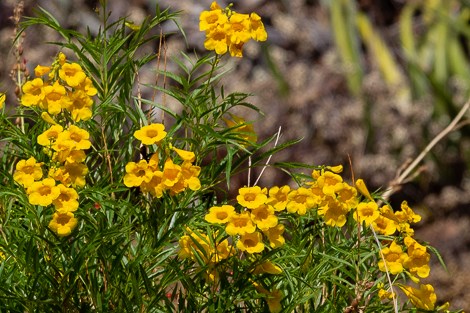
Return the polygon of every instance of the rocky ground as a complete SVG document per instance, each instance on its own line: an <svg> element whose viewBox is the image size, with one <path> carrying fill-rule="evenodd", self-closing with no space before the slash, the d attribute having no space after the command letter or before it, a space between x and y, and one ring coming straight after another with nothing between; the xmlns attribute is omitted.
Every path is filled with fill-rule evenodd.
<svg viewBox="0 0 470 313"><path fill-rule="evenodd" d="M255 95L249 99L267 113L264 118L245 112L238 113L255 120L255 128L261 139L273 135L282 126L281 142L296 138L303 138L302 142L291 149L279 153L273 161L297 161L312 164L348 164L351 159L355 176L364 178L372 189L387 186L403 165L416 156L435 135L446 126L448 119L431 119L433 110L431 99L424 99L404 106L397 102L393 92L382 83L378 71L365 59L367 66L364 88L370 107L370 124L366 125L364 116L369 112L362 102L351 97L334 43L325 6L314 0L269 1L254 0L250 1L234 1L238 12L257 12L264 19L269 37L264 49L257 43L246 44L244 59L224 59L234 70L222 81L228 91L242 91ZM392 199L393 204L406 199L425 217L417 230L417 237L430 243L441 252L447 265L447 271L438 265L437 257L433 259L432 274L429 281L436 286L440 300L451 301L453 308L470 309L470 298L466 288L470 283L470 177L461 148L443 143L437 145L424 162L419 178L405 185ZM168 58L177 56L181 51L203 53L204 34L198 31L198 14L209 7L211 0L189 1L159 0L160 6L183 11L179 20L188 37L187 45L180 36L169 36L166 41ZM25 15L31 15L33 6L37 3L52 13L62 25L80 30L97 28L96 1L88 0L30 0L25 2ZM0 5L0 88L9 90L8 76L14 60L10 52L13 28L9 18L17 0L1 0ZM32 69L38 63L47 64L57 52L56 47L45 45L46 41L57 39L51 31L43 29L31 29L25 36L24 55ZM362 1L357 3L384 31L392 45L395 38L393 34L395 19L404 1ZM134 0L130 1L108 1L113 17L128 15L130 20L138 22L153 11L156 0ZM268 170L260 184L267 185L287 179L279 171ZM449 141L458 141L468 148L468 137L451 136ZM175 31L175 24L163 24L163 31ZM141 75L143 81L154 78L150 71ZM168 61L168 69L175 65ZM157 43L150 49L157 50ZM226 1L219 1L222 7Z"/></svg>

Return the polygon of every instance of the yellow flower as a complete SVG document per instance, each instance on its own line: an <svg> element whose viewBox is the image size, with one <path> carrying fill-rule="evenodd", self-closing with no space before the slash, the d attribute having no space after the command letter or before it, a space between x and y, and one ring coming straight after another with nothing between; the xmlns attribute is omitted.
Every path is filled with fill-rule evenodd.
<svg viewBox="0 0 470 313"><path fill-rule="evenodd" d="M267 33L259 15L255 13L251 13L249 17L250 25L250 30L251 38L257 41L266 41L267 39Z"/></svg>
<svg viewBox="0 0 470 313"><path fill-rule="evenodd" d="M75 189L66 187L62 184L57 185L59 186L60 192L59 196L55 199L54 199L52 203L53 203L57 212L62 212L60 213L68 212L72 212L77 210L79 205L78 200L78 194Z"/></svg>
<svg viewBox="0 0 470 313"><path fill-rule="evenodd" d="M379 216L379 217L373 221L372 225L374 229L375 230L379 233L385 235L391 235L395 233L397 229L397 224L392 220L384 216L380 215Z"/></svg>
<svg viewBox="0 0 470 313"><path fill-rule="evenodd" d="M229 114L231 118L232 119L229 119L223 118L223 120L229 128L233 128L233 130L239 134L241 139L242 139L248 143L256 143L257 139L257 136L252 123L247 123L244 118L241 117L233 114Z"/></svg>
<svg viewBox="0 0 470 313"><path fill-rule="evenodd" d="M252 270L252 274L256 275L258 274L262 274L266 273L276 275L276 274L280 274L283 272L281 268L270 261L268 259L260 264L256 265L253 271Z"/></svg>
<svg viewBox="0 0 470 313"><path fill-rule="evenodd" d="M146 160L140 160L138 163L132 162L127 163L125 167L126 173L123 179L124 183L127 187L139 187L144 182L148 183L152 180L153 172L148 168L148 164Z"/></svg>
<svg viewBox="0 0 470 313"><path fill-rule="evenodd" d="M248 42L251 38L251 25L250 16L247 14L242 14L234 12L230 17L229 21L230 27L230 42L237 44L244 43Z"/></svg>
<svg viewBox="0 0 470 313"><path fill-rule="evenodd" d="M206 38L204 42L204 47L208 50L214 50L217 54L221 55L226 53L228 49L229 39L228 34L229 24L223 24L225 25L220 25L212 29L206 33Z"/></svg>
<svg viewBox="0 0 470 313"><path fill-rule="evenodd" d="M274 213L274 209L271 205L263 204L253 209L252 210L250 215L252 220L260 230L266 231L271 228L276 226L278 223L278 219L276 215Z"/></svg>
<svg viewBox="0 0 470 313"><path fill-rule="evenodd" d="M164 184L163 183L163 172L159 171L154 171L152 172L151 173L151 177L148 182L144 180L140 186L141 190L145 193L149 193L153 196L159 198L161 198L166 188ZM147 168L151 169L150 166Z"/></svg>
<svg viewBox="0 0 470 313"><path fill-rule="evenodd" d="M413 288L411 286L407 286L399 284L398 286L406 295L410 300L413 305L417 308L432 311L430 310L434 310L437 297L435 293L432 285L428 284L421 284L419 289Z"/></svg>
<svg viewBox="0 0 470 313"><path fill-rule="evenodd" d="M231 216L235 215L235 209L233 206L229 205L223 205L221 206L214 206L209 209L209 213L205 215L205 220L210 223L215 224L224 224L228 222Z"/></svg>
<svg viewBox="0 0 470 313"><path fill-rule="evenodd" d="M285 210L288 200L288 195L290 191L291 190L289 186L286 185L281 187L275 186L269 189L269 196L266 202L268 204L273 206L274 210L276 212Z"/></svg>
<svg viewBox="0 0 470 313"><path fill-rule="evenodd" d="M407 258L407 254L403 252L402 247L393 241L390 246L391 247L386 247L381 250L386 263L386 269L383 259L380 257L378 264L380 271L385 272L388 270L391 274L395 275L400 273L404 271L403 265Z"/></svg>
<svg viewBox="0 0 470 313"><path fill-rule="evenodd" d="M71 87L75 87L79 85L85 80L86 76L86 75L83 71L80 65L76 63L64 63L59 71L59 77L63 80Z"/></svg>
<svg viewBox="0 0 470 313"><path fill-rule="evenodd" d="M66 162L63 168L63 171L67 178L67 182L69 182L68 184L64 182L64 185L69 186L70 184L73 186L84 187L86 183L85 180L85 176L88 172L88 168L85 164L77 163L72 163Z"/></svg>
<svg viewBox="0 0 470 313"><path fill-rule="evenodd" d="M367 227L378 218L380 214L378 208L377 204L374 202L362 202L360 203L359 203L353 215L354 219L362 224L364 222L366 226Z"/></svg>
<svg viewBox="0 0 470 313"><path fill-rule="evenodd" d="M20 160L16 165L16 170L13 175L14 180L20 184L27 188L32 185L34 181L42 179L43 173L41 167L42 163L37 162L34 157L30 157L28 160Z"/></svg>
<svg viewBox="0 0 470 313"><path fill-rule="evenodd" d="M47 110L49 114L55 115L60 113L63 107L66 107L70 101L66 95L66 91L65 87L61 85L57 80L52 86L48 85L43 88L44 92L44 100L39 105L42 109Z"/></svg>
<svg viewBox="0 0 470 313"><path fill-rule="evenodd" d="M179 149L175 147L173 147L173 149L180 157L183 161L190 162L194 162L195 160L195 156L194 152L185 150Z"/></svg>
<svg viewBox="0 0 470 313"><path fill-rule="evenodd" d="M245 43L246 42L241 42L237 44L231 42L228 48L231 56L234 57L242 58L243 56L243 47ZM248 126L249 128L250 126L252 130L253 128L253 127L250 123Z"/></svg>
<svg viewBox="0 0 470 313"><path fill-rule="evenodd" d="M404 242L407 247L408 258L404 263L404 267L407 268L412 275L417 275L422 278L425 278L429 276L430 270L429 264L430 258L430 254L426 251L426 247L422 246L415 240L411 237L407 236L404 240Z"/></svg>
<svg viewBox="0 0 470 313"><path fill-rule="evenodd" d="M378 290L378 295L381 300L393 299L395 297L395 293L387 290L383 288L384 286L384 284L383 283L379 283L377 286Z"/></svg>
<svg viewBox="0 0 470 313"><path fill-rule="evenodd" d="M227 17L220 8L218 9L214 9L209 11L205 11L201 12L199 19L200 19L199 27L200 31L205 31L213 29L219 25L222 25L227 23L228 22L228 18Z"/></svg>
<svg viewBox="0 0 470 313"><path fill-rule="evenodd" d="M370 193L363 180L364 179L357 179L355 185L356 187L359 192L368 199L373 202L374 202L373 198L371 197Z"/></svg>
<svg viewBox="0 0 470 313"><path fill-rule="evenodd" d="M37 65L34 70L35 74L35 76L42 76L50 72L51 68L52 67L46 66Z"/></svg>
<svg viewBox="0 0 470 313"><path fill-rule="evenodd" d="M288 202L286 208L289 213L296 213L300 215L305 215L307 211L311 209L318 204L312 190L304 187L300 187L297 189L291 191L288 195Z"/></svg>
<svg viewBox="0 0 470 313"><path fill-rule="evenodd" d="M282 311L282 306L281 301L283 297L283 292L277 289L275 289L266 295L266 299L270 313L278 313Z"/></svg>
<svg viewBox="0 0 470 313"><path fill-rule="evenodd" d="M345 205L336 199L332 197L328 196L319 208L317 213L325 219L325 224L334 227L340 227L344 226L347 220L346 216L350 209L347 205Z"/></svg>
<svg viewBox="0 0 470 313"><path fill-rule="evenodd" d="M165 128L163 124L158 123L154 123L143 127L139 130L135 132L134 133L134 137L142 142L142 144L147 145L157 144L162 140L164 139L167 133L164 130Z"/></svg>
<svg viewBox="0 0 470 313"><path fill-rule="evenodd" d="M94 86L92 81L90 78L86 77L84 81L79 85L75 88L79 91L80 91L84 92L87 95L91 97L96 95L97 94L97 90Z"/></svg>
<svg viewBox="0 0 470 313"><path fill-rule="evenodd" d="M55 180L51 178L46 178L41 181L34 182L28 187L27 191L28 195L29 203L34 205L47 206L51 204L56 199L57 199L60 194L60 188L55 185Z"/></svg>
<svg viewBox="0 0 470 313"><path fill-rule="evenodd" d="M243 234L237 242L237 248L242 251L245 251L251 254L258 253L262 252L264 250L265 246L263 242L262 241L262 234L258 232L255 232L251 233L247 233Z"/></svg>
<svg viewBox="0 0 470 313"><path fill-rule="evenodd" d="M0 109L2 109L6 100L6 94L1 92L0 93Z"/></svg>
<svg viewBox="0 0 470 313"><path fill-rule="evenodd" d="M90 148L91 147L91 143L89 140L90 135L89 134L86 130L80 128L74 125L70 125L69 129L59 134L57 141L65 141L67 140L72 142L75 150L86 150Z"/></svg>
<svg viewBox="0 0 470 313"><path fill-rule="evenodd" d="M356 188L355 188L344 182L343 183L335 185L335 192L338 198L338 200L348 206L349 210L357 207L358 203L357 191Z"/></svg>
<svg viewBox="0 0 470 313"><path fill-rule="evenodd" d="M421 220L421 216L415 213L414 212L408 205L407 201L403 201L401 204L401 211L399 211L395 212L395 216L401 224L403 222L412 223L416 223L420 221Z"/></svg>
<svg viewBox="0 0 470 313"><path fill-rule="evenodd" d="M54 125L58 124L57 123L49 114L49 113L45 111L41 113L41 118L46 122L49 124Z"/></svg>
<svg viewBox="0 0 470 313"><path fill-rule="evenodd" d="M330 196L335 197L335 192L338 188L341 189L343 181L342 177L339 175L332 172L327 171L318 177L317 182L316 182L318 187L321 188L323 193Z"/></svg>
<svg viewBox="0 0 470 313"><path fill-rule="evenodd" d="M22 87L23 94L21 98L21 104L28 107L33 106L39 105L39 103L43 101L45 95L43 90L44 84L43 80L40 78L36 78L31 81L27 81Z"/></svg>
<svg viewBox="0 0 470 313"><path fill-rule="evenodd" d="M182 175L182 170L181 166L176 164L169 158L165 161L165 162L163 170L163 183L166 187L170 188L177 184L180 179Z"/></svg>
<svg viewBox="0 0 470 313"><path fill-rule="evenodd" d="M201 184L199 179L198 176L200 174L201 168L198 166L193 165L189 162L185 160L181 166L181 173L180 182L181 180L184 188L188 187L190 189L194 191L198 190L201 188Z"/></svg>
<svg viewBox="0 0 470 313"><path fill-rule="evenodd" d="M248 212L244 212L239 214L237 213L233 214L229 219L229 221L226 226L226 233L232 236L237 235L243 235L247 233L252 233L256 230L256 226L252 221Z"/></svg>
<svg viewBox="0 0 470 313"><path fill-rule="evenodd" d="M77 122L83 120L85 121L90 119L92 115L91 106L92 108L93 101L85 92L81 91L76 91L70 94L70 100L64 108L68 110L71 114L74 121Z"/></svg>
<svg viewBox="0 0 470 313"><path fill-rule="evenodd" d="M56 212L55 214L54 212L52 219L49 224L49 228L55 232L56 232L58 236L62 236L61 237L70 235L73 230L77 225L78 221L74 216L75 215L71 212Z"/></svg>
<svg viewBox="0 0 470 313"><path fill-rule="evenodd" d="M273 248L277 248L283 246L285 243L285 239L283 235L285 228L283 224L278 224L274 227L270 228L266 231L264 231L264 233L268 238L271 247Z"/></svg>
<svg viewBox="0 0 470 313"><path fill-rule="evenodd" d="M60 52L59 53L57 59L57 60L61 66L65 64L66 60L66 55L64 53Z"/></svg>
<svg viewBox="0 0 470 313"><path fill-rule="evenodd" d="M243 187L239 189L239 193L237 197L237 201L240 205L249 209L257 208L259 206L265 203L267 199L267 188L262 189L258 186L254 186L252 187Z"/></svg>
<svg viewBox="0 0 470 313"><path fill-rule="evenodd" d="M48 129L37 137L37 141L39 145L46 146L50 146L55 143L59 136L63 131L63 127L60 125L53 125Z"/></svg>

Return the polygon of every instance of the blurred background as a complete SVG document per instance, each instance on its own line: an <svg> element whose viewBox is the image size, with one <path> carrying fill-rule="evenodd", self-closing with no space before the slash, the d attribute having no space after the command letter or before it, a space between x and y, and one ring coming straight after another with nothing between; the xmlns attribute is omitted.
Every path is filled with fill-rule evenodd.
<svg viewBox="0 0 470 313"><path fill-rule="evenodd" d="M274 156L272 162L296 161L316 165L345 165L345 178L350 180L351 172L367 181L370 190L384 189L409 162L415 158L434 137L448 125L469 98L470 84L470 1L466 0L322 0L235 0L233 10L242 13L256 12L263 18L269 39L264 43L250 42L245 45L243 59L224 57L222 61L232 71L221 81L227 92L236 91L254 94L249 100L266 113L263 117L248 111L233 112L253 122L259 138L264 139L282 129L280 142L302 137L301 143ZM391 202L396 208L404 198L424 218L416 228L416 237L430 243L440 251L447 265L447 271L438 264L437 258L433 257L430 278L424 281L436 287L439 302L450 301L453 309L461 308L470 311L470 299L467 289L470 283L470 126L465 123L443 140L426 156L416 176L391 197ZM210 7L210 0L158 0L161 9L181 12L178 22L186 34L186 39L178 33L175 23L162 24L161 31L171 34L165 40L166 70L179 71L171 58L180 56L181 51L191 54L204 55L204 33L199 31L199 14ZM34 8L38 5L51 12L62 26L82 31L97 32L99 25L99 5L96 0L25 0L24 16L34 15ZM0 90L7 92L9 106L15 105L14 85L9 73L16 62L12 47L14 24L10 18L19 1L0 0ZM28 30L24 38L22 57L31 73L37 64L50 64L59 48L46 42L61 40L51 29L37 27ZM115 0L108 3L111 20L123 16L137 24L154 12L157 0ZM287 183L288 177L279 170L269 169L262 177L260 186ZM155 81L154 63L140 73L140 83L151 83ZM158 53L159 41L147 45L145 53ZM150 98L152 91L142 88L143 97ZM218 5L225 7L229 1L219 1ZM172 101L156 97L158 101Z"/></svg>

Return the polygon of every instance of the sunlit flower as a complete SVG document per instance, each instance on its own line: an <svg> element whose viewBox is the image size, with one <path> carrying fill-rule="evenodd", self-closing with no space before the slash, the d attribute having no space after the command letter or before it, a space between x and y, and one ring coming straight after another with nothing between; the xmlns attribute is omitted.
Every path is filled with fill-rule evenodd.
<svg viewBox="0 0 470 313"><path fill-rule="evenodd" d="M416 275L422 278L425 278L429 276L430 270L429 264L430 258L430 254L426 251L426 247L420 244L415 240L411 237L407 236L404 240L404 242L407 248L408 257L404 263L404 267L409 270L412 275Z"/></svg>
<svg viewBox="0 0 470 313"><path fill-rule="evenodd" d="M85 80L86 76L86 75L83 71L80 65L76 63L64 63L59 71L59 77L63 80L71 87L75 87L79 85Z"/></svg>
<svg viewBox="0 0 470 313"><path fill-rule="evenodd" d="M53 203L57 212L71 212L76 211L79 205L78 200L78 194L75 189L66 187L62 184L60 184L56 187L59 187L60 191L60 192L59 196L55 199L54 199L52 203Z"/></svg>
<svg viewBox="0 0 470 313"><path fill-rule="evenodd" d="M26 82L22 87L23 94L21 98L21 104L28 107L33 106L39 105L39 103L43 101L45 95L43 90L44 84L43 80L40 78L36 78L34 79Z"/></svg>
<svg viewBox="0 0 470 313"><path fill-rule="evenodd" d="M239 193L237 197L237 200L240 205L249 209L252 209L264 204L267 199L267 188L260 189L262 188L258 186L254 186L252 187L243 187L239 189Z"/></svg>
<svg viewBox="0 0 470 313"><path fill-rule="evenodd" d="M234 12L230 17L229 22L230 20L230 42L236 44L248 42L251 38L251 27L250 16L247 14L242 14Z"/></svg>
<svg viewBox="0 0 470 313"><path fill-rule="evenodd" d="M380 214L378 208L377 204L374 202L360 202L357 207L353 215L354 219L362 224L363 223L365 223L366 227L367 227L378 218Z"/></svg>
<svg viewBox="0 0 470 313"><path fill-rule="evenodd" d="M68 179L69 184L68 184L61 182L65 185L68 186L70 185L80 187L84 187L86 183L85 181L85 177L88 172L88 168L85 164L79 163L72 163L66 162L63 167L63 172L66 176Z"/></svg>
<svg viewBox="0 0 470 313"><path fill-rule="evenodd" d="M40 77L38 76L42 76L50 72L51 68L52 67L47 66L37 65L34 70L35 76Z"/></svg>
<svg viewBox="0 0 470 313"><path fill-rule="evenodd" d="M60 188L56 186L54 179L50 178L46 178L40 181L34 182L29 186L27 190L29 203L34 205L47 206L51 204L56 199L57 199L60 194Z"/></svg>
<svg viewBox="0 0 470 313"><path fill-rule="evenodd" d="M368 189L363 180L364 179L357 179L355 185L357 190L364 196L372 202L374 202L374 201Z"/></svg>
<svg viewBox="0 0 470 313"><path fill-rule="evenodd" d="M372 222L372 224L373 228L379 233L385 235L391 235L395 233L397 229L397 225L396 222L384 216L380 215Z"/></svg>
<svg viewBox="0 0 470 313"><path fill-rule="evenodd" d="M386 263L386 267L382 257L378 263L380 271L385 272L387 271L394 275L401 273L404 270L403 265L408 257L406 253L403 252L402 247L393 241L390 246L391 247L386 247L381 250L381 252Z"/></svg>
<svg viewBox="0 0 470 313"><path fill-rule="evenodd" d="M62 236L61 237L70 235L73 230L77 225L78 221L74 216L75 215L71 212L56 212L55 214L54 212L52 219L49 224L49 228L55 232L56 232L58 236Z"/></svg>
<svg viewBox="0 0 470 313"><path fill-rule="evenodd" d="M209 209L209 213L205 215L205 220L210 223L220 224L224 224L228 222L231 216L235 215L235 209L233 206L229 205L223 205L221 206L214 206Z"/></svg>
<svg viewBox="0 0 470 313"><path fill-rule="evenodd" d="M395 293L390 291L383 288L384 286L384 284L383 283L379 283L377 286L378 290L378 295L381 300L393 299L396 296Z"/></svg>
<svg viewBox="0 0 470 313"><path fill-rule="evenodd" d="M181 149L179 149L175 147L173 147L173 149L179 156L183 161L192 162L194 162L195 158L195 156L194 152Z"/></svg>
<svg viewBox="0 0 470 313"><path fill-rule="evenodd" d="M149 180L147 181L144 179L141 184L140 187L143 193L149 193L153 196L157 198L162 198L163 194L166 189L166 187L163 183L163 172L159 171L151 171L151 175Z"/></svg>
<svg viewBox="0 0 470 313"><path fill-rule="evenodd" d="M335 192L337 188L341 188L343 180L341 176L332 172L328 171L325 172L317 178L317 186L322 189L322 191L325 195L329 195L330 196L335 197ZM339 185L338 187L336 186Z"/></svg>
<svg viewBox="0 0 470 313"><path fill-rule="evenodd" d="M232 119L223 118L223 120L229 128L233 128L233 131L237 133L241 139L249 143L256 143L257 139L257 135L254 129L253 123L248 122L243 118L234 114L229 114Z"/></svg>
<svg viewBox="0 0 470 313"><path fill-rule="evenodd" d="M32 185L34 181L42 179L43 173L41 167L42 163L36 161L35 157L31 157L26 160L20 160L16 165L16 169L13 175L13 179L24 187L27 188Z"/></svg>
<svg viewBox="0 0 470 313"><path fill-rule="evenodd" d="M252 233L256 230L256 226L252 221L248 212L244 212L239 214L237 213L233 214L229 219L229 221L226 226L226 233L232 236L237 235L243 235L247 233Z"/></svg>
<svg viewBox="0 0 470 313"><path fill-rule="evenodd" d="M174 186L180 179L182 175L182 170L181 166L174 163L173 162L169 157L165 162L163 170L163 183L166 187L170 188Z"/></svg>
<svg viewBox="0 0 470 313"><path fill-rule="evenodd" d="M165 138L166 134L164 125L159 123L155 123L142 127L141 129L134 132L134 137L142 142L142 144L147 145L157 144L162 140Z"/></svg>
<svg viewBox="0 0 470 313"><path fill-rule="evenodd" d="M53 85L48 85L43 88L44 97L43 101L39 105L42 109L47 110L49 114L56 115L60 113L63 107L66 107L70 101L66 95L66 91L65 87L61 85L57 80Z"/></svg>
<svg viewBox="0 0 470 313"><path fill-rule="evenodd" d="M262 234L258 232L254 232L252 233L247 233L243 234L237 242L237 248L241 250L241 251L245 251L251 254L258 253L259 253L263 251L265 247L264 243L262 241Z"/></svg>
<svg viewBox="0 0 470 313"><path fill-rule="evenodd" d="M326 225L340 227L344 226L347 220L346 217L350 209L350 208L342 203L336 199L332 197L327 197L320 207L318 209L318 214L323 217Z"/></svg>
<svg viewBox="0 0 470 313"><path fill-rule="evenodd" d="M411 286L407 286L399 284L398 286L406 295L410 300L413 305L417 308L432 311L430 310L434 310L437 297L435 293L432 285L428 284L421 284L419 289L413 288Z"/></svg>
<svg viewBox="0 0 470 313"><path fill-rule="evenodd" d="M298 189L293 190L292 189L288 195L288 202L286 208L289 213L296 213L300 215L305 215L307 211L311 209L318 204L314 195L311 190L311 189L303 187L299 187Z"/></svg>
<svg viewBox="0 0 470 313"><path fill-rule="evenodd" d="M359 201L357 195L357 189L344 182L343 183L335 185L335 193L337 196L338 200L348 206L349 210L357 207Z"/></svg>
<svg viewBox="0 0 470 313"><path fill-rule="evenodd" d="M37 141L39 145L46 146L46 147L52 145L57 139L59 135L59 134L63 132L63 127L60 125L52 125L51 127L37 137Z"/></svg>
<svg viewBox="0 0 470 313"><path fill-rule="evenodd" d="M417 214L409 207L407 202L403 201L401 204L401 211L399 211L395 212L395 216L398 220L399 222L416 223L420 221L421 220L421 216Z"/></svg>
<svg viewBox="0 0 470 313"><path fill-rule="evenodd" d="M252 220L260 230L266 231L270 228L275 227L278 223L278 219L276 215L274 213L274 209L271 205L263 204L251 210L251 218Z"/></svg>
<svg viewBox="0 0 470 313"><path fill-rule="evenodd" d="M85 121L90 119L92 115L91 106L92 108L93 100L84 92L80 91L76 91L70 94L70 100L64 108L68 110L71 114L74 121L77 122L83 120Z"/></svg>
<svg viewBox="0 0 470 313"><path fill-rule="evenodd" d="M257 41L266 41L267 39L267 33L259 15L255 13L251 13L249 17L251 38Z"/></svg>
<svg viewBox="0 0 470 313"><path fill-rule="evenodd" d="M266 231L264 231L264 233L268 239L270 243L271 248L277 248L283 246L285 243L285 239L283 236L284 230L285 232L285 227L284 225L279 223L274 227L270 228Z"/></svg>
<svg viewBox="0 0 470 313"><path fill-rule="evenodd" d="M219 25L223 25L227 23L228 22L228 18L227 17L220 8L218 9L211 10L209 11L205 11L201 12L199 19L200 19L199 27L200 31L205 31L213 29Z"/></svg>
<svg viewBox="0 0 470 313"><path fill-rule="evenodd" d="M89 139L90 135L89 134L86 130L80 128L74 125L70 125L69 129L66 130L61 133L58 137L57 142L63 140L71 140L74 146L74 149L81 150L86 150L90 148L91 147L91 143Z"/></svg>
<svg viewBox="0 0 470 313"><path fill-rule="evenodd" d="M86 77L84 81L79 85L76 87L77 89L82 91L87 95L91 97L97 94L97 90L93 85L93 83L91 79L87 77Z"/></svg>
<svg viewBox="0 0 470 313"><path fill-rule="evenodd" d="M276 211L282 211L286 209L286 207L288 200L288 195L290 191L291 190L289 186L285 185L280 187L276 186L270 188L268 193L269 195L268 199L267 199L266 203L273 206L275 212Z"/></svg>
<svg viewBox="0 0 470 313"><path fill-rule="evenodd" d="M220 25L210 30L206 34L206 38L204 42L204 47L208 50L213 50L220 55L225 54L228 50L229 38L228 33L229 27L228 23L223 25Z"/></svg>
<svg viewBox="0 0 470 313"><path fill-rule="evenodd" d="M127 187L137 187L141 185L144 181L148 183L151 180L153 173L148 167L148 164L146 160L140 160L138 163L132 162L127 163L125 167L126 173L123 179L124 183Z"/></svg>

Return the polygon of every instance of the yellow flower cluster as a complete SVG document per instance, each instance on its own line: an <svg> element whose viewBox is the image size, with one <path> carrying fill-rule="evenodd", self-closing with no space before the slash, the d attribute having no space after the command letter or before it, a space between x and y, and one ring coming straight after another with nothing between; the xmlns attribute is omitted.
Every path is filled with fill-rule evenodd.
<svg viewBox="0 0 470 313"><path fill-rule="evenodd" d="M26 160L20 160L16 165L16 169L13 176L14 180L25 188L30 204L46 207L50 205L54 206L55 210L48 227L60 236L69 236L78 223L74 215L79 206L77 188L85 187L85 177L88 172L88 167L84 164L86 157L85 151L91 147L90 136L87 131L71 123L89 119L91 115L92 96L96 94L96 90L79 65L75 63L67 63L64 53L60 53L50 68L38 65L35 69L36 78L25 83L22 88L23 92L21 99L22 105L29 107L38 107L42 112L41 117L47 122L52 125L37 137L37 143L43 147L43 151L49 160L46 165L32 157ZM44 81L41 77L48 74L48 80ZM54 120L49 114L55 116Z"/></svg>
<svg viewBox="0 0 470 313"><path fill-rule="evenodd" d="M267 38L267 33L259 15L255 13L247 14L242 14L231 10L230 7L223 9L214 1L210 7L210 11L203 11L200 15L200 31L205 31L206 35L206 39L204 45L207 50L213 50L220 55L225 54L228 50L233 57L242 57L242 51L243 45L251 39L258 41L265 41Z"/></svg>
<svg viewBox="0 0 470 313"><path fill-rule="evenodd" d="M92 96L96 95L97 91L94 87L90 78L87 77L80 65L76 63L70 63L66 61L66 57L63 53L59 53L59 56L51 66L44 66L38 65L35 69L35 74L36 78L25 83L22 87L23 94L21 98L21 104L28 107L37 107L44 111L47 118L52 121L50 115L56 116L62 113L68 113L74 122L91 119L92 113L91 108L93 103ZM47 75L45 79L42 78Z"/></svg>
<svg viewBox="0 0 470 313"><path fill-rule="evenodd" d="M158 198L162 197L165 191L169 191L172 196L182 192L188 188L194 191L200 189L201 185L198 176L200 172L200 167L192 164L195 160L195 154L190 151L179 149L174 147L170 147L178 156L182 160L182 164L176 164L170 156L170 151L163 149L165 157L161 160L158 152L153 154L149 160L141 160L138 162L128 162L125 167L126 173L123 180L126 187L140 187L141 191L145 193L149 193L153 196ZM145 145L159 144L167 136L163 124L156 123L145 126L134 133L134 137L141 141ZM162 161L163 167L160 166Z"/></svg>
<svg viewBox="0 0 470 313"><path fill-rule="evenodd" d="M5 93L0 92L0 109L2 109L6 100L6 96Z"/></svg>

